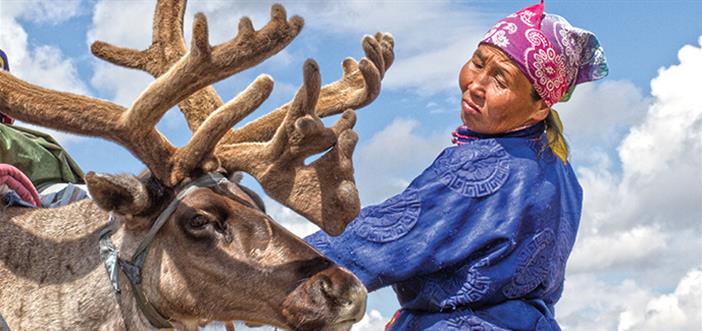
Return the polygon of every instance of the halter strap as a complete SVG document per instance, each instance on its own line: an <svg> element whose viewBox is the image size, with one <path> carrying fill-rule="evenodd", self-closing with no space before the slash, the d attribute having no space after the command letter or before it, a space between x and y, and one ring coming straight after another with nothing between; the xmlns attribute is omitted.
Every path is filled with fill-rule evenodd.
<svg viewBox="0 0 702 331"><path fill-rule="evenodd" d="M198 188L209 187L215 187L227 182L226 178L219 173L213 171L179 188L176 196L158 217L139 245L129 261L124 260L119 257L119 252L115 247L111 239L115 224L114 214L109 212L109 222L106 228L102 230L99 241L101 258L104 263L114 291L117 295L121 294L118 266L127 277L138 306L151 325L156 328L173 328L169 320L158 312L145 296L140 285L142 280L142 270L149 247L155 236L163 226L175 210L180 202L189 194Z"/></svg>

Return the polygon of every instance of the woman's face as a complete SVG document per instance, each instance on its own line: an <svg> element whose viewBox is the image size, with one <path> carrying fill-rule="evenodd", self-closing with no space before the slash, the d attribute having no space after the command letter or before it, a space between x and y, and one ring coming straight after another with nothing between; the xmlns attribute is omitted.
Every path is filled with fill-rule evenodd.
<svg viewBox="0 0 702 331"><path fill-rule="evenodd" d="M470 59L462 68L459 74L459 85L462 92L461 117L464 124L471 130L479 133L492 134L508 132L532 125L546 118L549 109L542 100L534 101L531 94L533 89L531 84L517 66L512 62L510 58L497 48L481 44Z"/></svg>

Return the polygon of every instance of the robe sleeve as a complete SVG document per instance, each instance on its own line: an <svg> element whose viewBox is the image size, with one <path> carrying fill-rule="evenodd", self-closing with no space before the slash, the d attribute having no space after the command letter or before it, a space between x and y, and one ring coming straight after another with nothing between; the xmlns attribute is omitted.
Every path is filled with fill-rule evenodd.
<svg viewBox="0 0 702 331"><path fill-rule="evenodd" d="M509 194L501 194L501 188L510 176L510 158L501 146L489 140L468 146L449 147L442 152L436 160L401 193L379 204L364 208L343 234L334 238L320 231L304 239L322 253L337 263L353 272L370 291L406 280L413 277L434 272L480 254L481 249L495 246L510 240L518 221L501 217L499 210L509 203Z"/></svg>

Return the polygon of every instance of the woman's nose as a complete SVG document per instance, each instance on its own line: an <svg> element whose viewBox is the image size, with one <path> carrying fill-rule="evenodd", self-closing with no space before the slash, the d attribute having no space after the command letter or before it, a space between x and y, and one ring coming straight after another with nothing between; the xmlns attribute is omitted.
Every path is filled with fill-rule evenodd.
<svg viewBox="0 0 702 331"><path fill-rule="evenodd" d="M478 74L474 78L467 86L466 91L470 94L471 100L477 104L478 106L482 106L485 98L486 81L485 79L486 75Z"/></svg>

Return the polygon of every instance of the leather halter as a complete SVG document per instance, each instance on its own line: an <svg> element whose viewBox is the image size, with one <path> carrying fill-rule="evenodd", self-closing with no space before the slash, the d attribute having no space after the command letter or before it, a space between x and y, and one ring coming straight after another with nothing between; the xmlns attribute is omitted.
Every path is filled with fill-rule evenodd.
<svg viewBox="0 0 702 331"><path fill-rule="evenodd" d="M141 287L142 276L142 270L149 247L155 236L175 210L180 201L196 189L206 187L216 187L227 182L227 178L218 173L214 172L205 175L185 185L176 191L179 192L166 208L158 217L137 248L130 260L124 260L119 257L119 252L115 247L111 239L115 224L113 212L109 212L109 222L106 228L101 231L99 240L100 254L105 266L113 288L116 295L120 295L121 291L119 283L119 269L126 275L135 298L139 309L153 327L160 329L173 327L170 321L158 312L145 296Z"/></svg>

